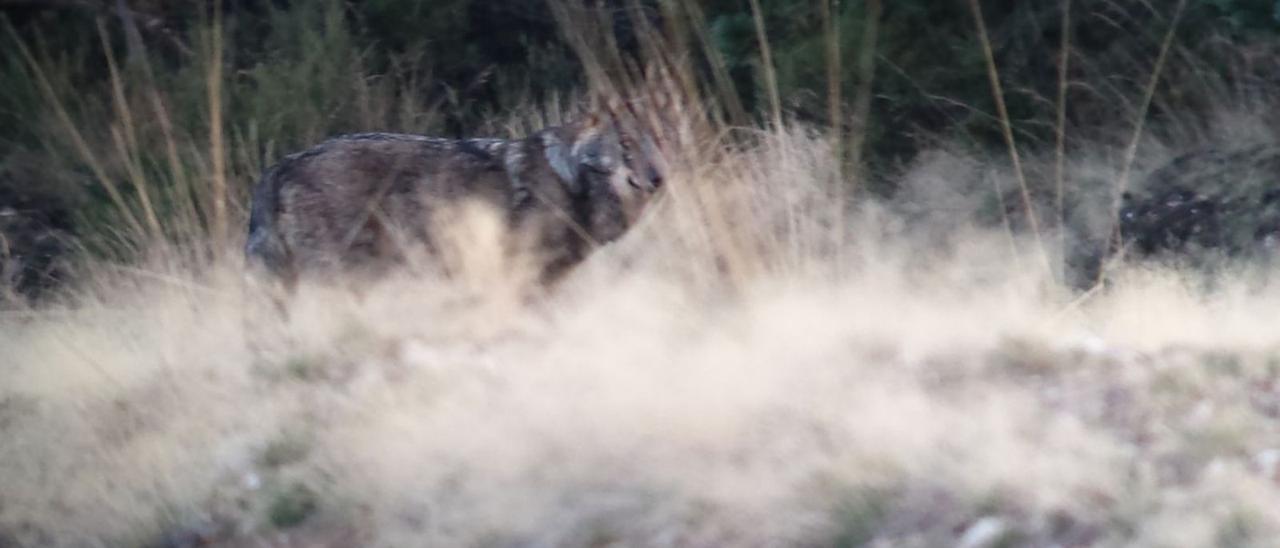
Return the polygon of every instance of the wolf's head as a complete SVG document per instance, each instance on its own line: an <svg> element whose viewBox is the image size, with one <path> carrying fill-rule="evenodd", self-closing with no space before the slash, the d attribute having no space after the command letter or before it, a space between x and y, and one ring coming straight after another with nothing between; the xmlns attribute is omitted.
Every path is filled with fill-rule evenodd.
<svg viewBox="0 0 1280 548"><path fill-rule="evenodd" d="M561 158L559 170L575 194L588 201L592 214L591 224L598 237L613 239L634 222L662 188L669 174L672 150L665 146L666 127L661 105L645 102L612 99L603 103L603 109L586 116L575 125L571 141Z"/></svg>

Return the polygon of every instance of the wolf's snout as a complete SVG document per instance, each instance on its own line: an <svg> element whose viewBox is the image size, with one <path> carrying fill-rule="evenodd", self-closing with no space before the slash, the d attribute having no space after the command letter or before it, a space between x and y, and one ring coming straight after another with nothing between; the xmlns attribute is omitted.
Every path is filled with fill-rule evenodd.
<svg viewBox="0 0 1280 548"><path fill-rule="evenodd" d="M648 178L653 189L656 190L661 188L665 182L662 173L656 169L650 167L648 175Z"/></svg>

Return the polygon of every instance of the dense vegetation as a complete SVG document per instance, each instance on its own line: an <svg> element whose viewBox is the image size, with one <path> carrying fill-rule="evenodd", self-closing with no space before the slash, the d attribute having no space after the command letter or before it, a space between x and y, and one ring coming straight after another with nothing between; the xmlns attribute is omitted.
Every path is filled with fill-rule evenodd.
<svg viewBox="0 0 1280 548"><path fill-rule="evenodd" d="M29 292L61 270L51 260L60 250L84 244L94 255L136 255L138 234L183 242L215 228L207 185L227 189L232 216L244 207L245 191L266 162L332 134L366 129L458 135L512 132L496 120L533 108L565 104L583 83L581 64L564 38L570 34L543 0L232 1L220 3L97 0L81 2L0 2L5 28L0 41L0 204L19 213L3 220L10 255L26 255L21 267L10 265L7 283ZM763 0L758 5L773 65L765 67L749 1L676 2L607 0L592 3L624 52L636 53L636 21L660 23L678 43L686 43L727 120L740 125L768 119L775 91L783 116L849 136L845 154L863 170L867 188L888 196L897 189L892 176L921 151L938 145L998 153L1005 145L974 16L965 2L806 2ZM1266 101L1276 87L1273 54L1280 31L1280 4L1270 0L1020 2L1000 0L980 3L1017 146L1030 152L1052 150L1060 130L1069 148L1080 142L1123 149L1138 119L1158 130L1195 134L1220 101ZM1071 53L1063 124L1057 123L1059 51L1065 29ZM1166 36L1173 38L1148 108L1142 99Z"/></svg>

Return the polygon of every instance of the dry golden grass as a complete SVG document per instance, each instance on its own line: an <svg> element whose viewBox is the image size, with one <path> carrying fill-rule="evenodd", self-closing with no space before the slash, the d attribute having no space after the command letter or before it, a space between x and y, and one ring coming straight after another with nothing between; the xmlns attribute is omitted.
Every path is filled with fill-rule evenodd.
<svg viewBox="0 0 1280 548"><path fill-rule="evenodd" d="M232 259L205 271L103 269L73 304L14 313L0 322L0 544L22 546L187 546L203 538L222 546L1046 546L1264 546L1280 532L1280 334L1272 328L1280 287L1243 276L1212 286L1174 272L1131 270L1086 301L1048 279L1031 254L1015 259L1005 236L962 223L948 228L949 245L921 242L896 213L868 204L848 216L827 186L837 164L822 141L793 130L762 137L760 147L726 156L674 181L666 198L627 239L600 251L552 294L530 296L484 214L460 222L450 278L401 276L355 294L335 286L304 285L282 318Z"/></svg>

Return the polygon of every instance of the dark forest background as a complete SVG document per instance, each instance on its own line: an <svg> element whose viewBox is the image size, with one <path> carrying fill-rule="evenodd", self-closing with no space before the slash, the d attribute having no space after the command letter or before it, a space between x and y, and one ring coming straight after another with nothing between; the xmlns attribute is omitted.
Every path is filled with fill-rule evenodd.
<svg viewBox="0 0 1280 548"><path fill-rule="evenodd" d="M136 0L0 0L0 229L6 238L0 254L25 256L20 273L11 265L8 281L35 287L58 275L53 258L72 246L95 254L130 253L128 231L176 241L197 237L185 227L210 224L200 193L173 191L207 185L211 176L229 187L232 211L243 211L246 190L264 164L332 134L367 130L404 131L453 136L511 133L510 114L567 103L583 83L582 65L565 42L566 30L543 0L190 1ZM1267 102L1280 84L1275 55L1280 34L1280 2L1273 0L1037 0L985 0L980 3L1018 146L1029 151L1051 149L1060 130L1070 147L1079 143L1124 145L1138 116L1155 128L1177 128L1194 134L1198 118L1186 113L1211 113L1222 103ZM965 1L759 0L784 115L819 130L858 134L867 188L886 197L895 191L893 174L921 151L941 144L999 155L1005 146L974 16ZM587 4L605 14L623 51L634 51L636 16L665 27L675 42L687 40L692 63L712 79L717 68L732 85L716 97L727 118L744 125L766 121L770 88L749 0L682 2L603 0ZM1065 126L1055 123L1060 47L1065 27L1070 49ZM1166 36L1173 41L1148 110L1139 105ZM197 222L173 224L155 221L183 215ZM1069 24L1063 25L1063 6L1070 6Z"/></svg>

